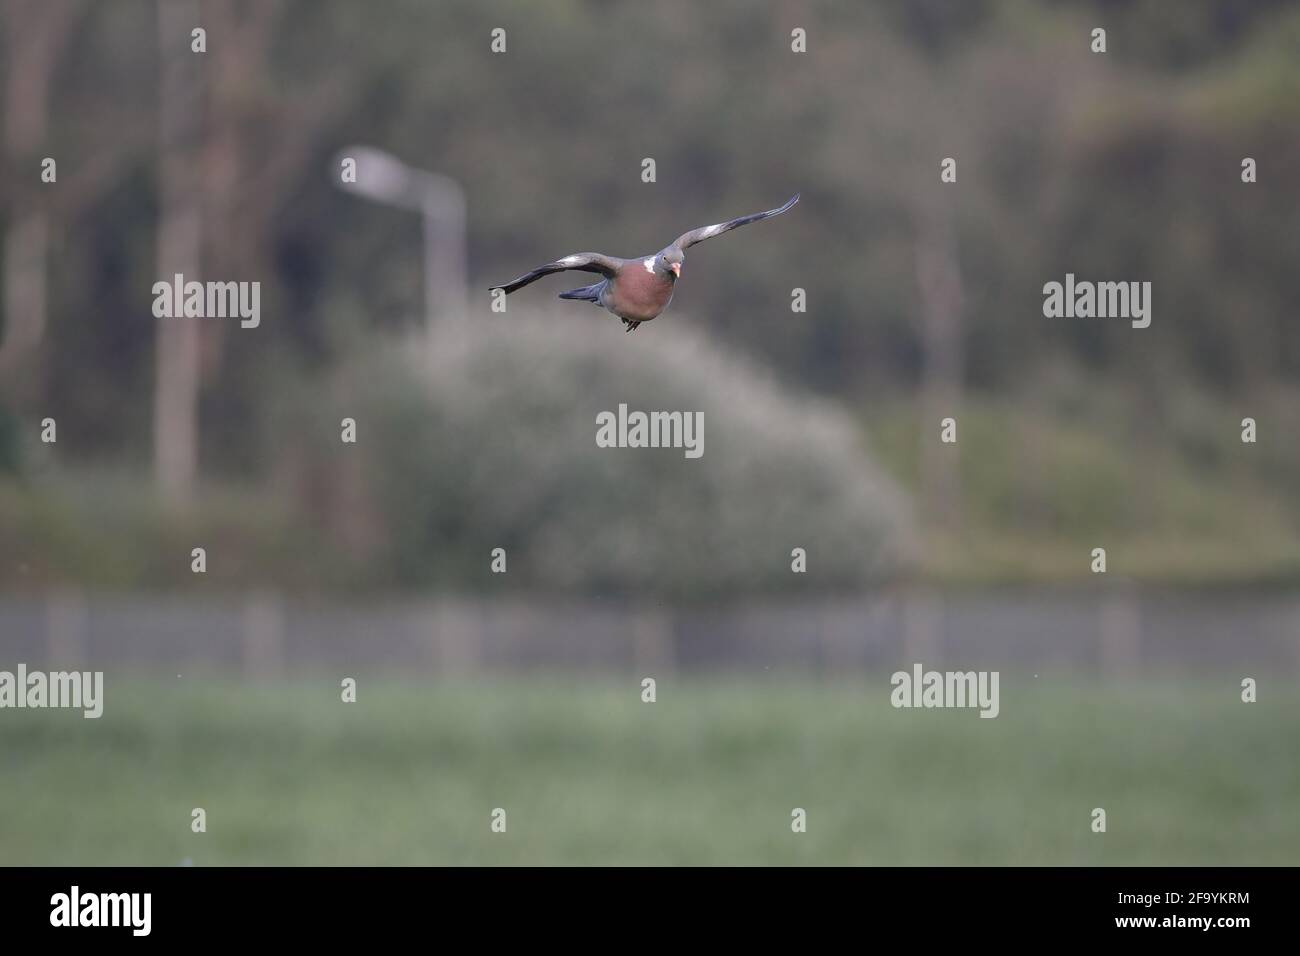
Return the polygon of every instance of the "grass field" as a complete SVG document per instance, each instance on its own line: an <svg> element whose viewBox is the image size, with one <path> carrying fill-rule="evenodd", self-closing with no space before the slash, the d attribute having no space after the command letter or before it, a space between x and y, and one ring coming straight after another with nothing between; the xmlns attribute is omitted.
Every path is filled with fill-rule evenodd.
<svg viewBox="0 0 1300 956"><path fill-rule="evenodd" d="M1234 684L1057 684L1003 674L1000 717L980 720L974 711L893 710L885 675L870 683L660 681L658 703L642 704L636 682L517 680L446 685L361 678L357 704L342 704L335 683L253 685L193 678L108 683L104 718L88 721L73 711L0 711L0 863L7 864L496 864L1293 864L1300 862L1300 696L1265 689L1258 704L1242 704ZM496 806L507 809L508 832L491 834L488 817ZM1089 832L1093 807L1107 809L1108 833ZM793 807L808 811L807 833L790 832ZM207 833L190 832L193 807L207 810Z"/></svg>

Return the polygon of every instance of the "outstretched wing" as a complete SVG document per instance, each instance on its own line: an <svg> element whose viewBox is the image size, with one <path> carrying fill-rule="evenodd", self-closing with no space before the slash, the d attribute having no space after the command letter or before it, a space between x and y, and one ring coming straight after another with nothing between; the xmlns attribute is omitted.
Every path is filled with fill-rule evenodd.
<svg viewBox="0 0 1300 956"><path fill-rule="evenodd" d="M599 253L577 253L539 267L504 284L491 286L490 289L501 289L507 294L531 283L544 276L561 271L581 271L600 274L612 278L621 264L620 260Z"/></svg>
<svg viewBox="0 0 1300 956"><path fill-rule="evenodd" d="M788 210L799 201L800 195L796 194L782 206L778 208L737 218L726 222L702 227L686 233L677 239L675 245L683 250L697 243L725 233L744 225L778 216Z"/></svg>

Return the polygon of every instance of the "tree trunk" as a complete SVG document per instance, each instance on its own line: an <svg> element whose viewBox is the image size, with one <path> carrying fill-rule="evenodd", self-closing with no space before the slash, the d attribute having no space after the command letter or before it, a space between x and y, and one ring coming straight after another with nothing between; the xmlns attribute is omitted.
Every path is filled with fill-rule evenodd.
<svg viewBox="0 0 1300 956"><path fill-rule="evenodd" d="M188 280L200 280L202 225L199 171L200 54L191 51L191 30L200 24L196 0L159 0L161 82L159 111L160 215L157 234L156 263L157 279L171 283L179 273ZM192 498L198 455L199 320L177 316L158 319L154 400L154 477L166 503L173 507L186 505Z"/></svg>
<svg viewBox="0 0 1300 956"><path fill-rule="evenodd" d="M962 288L954 235L948 211L930 208L922 212L918 224L916 260L921 303L923 362L921 389L922 414L921 483L927 511L934 525L954 531L961 521L961 492L959 462L961 431L959 422L956 445L940 442L940 422L945 418L959 419L962 384L963 355L961 329Z"/></svg>
<svg viewBox="0 0 1300 956"><path fill-rule="evenodd" d="M49 217L37 192L42 186L53 191L58 185L41 183L40 149L46 144L49 116L49 94L54 71L82 4L74 0L41 0L24 3L13 2L7 6L3 128L7 178L13 191L0 260L4 284L3 317L0 321L0 369L7 381L43 338L47 320L47 266L50 228Z"/></svg>

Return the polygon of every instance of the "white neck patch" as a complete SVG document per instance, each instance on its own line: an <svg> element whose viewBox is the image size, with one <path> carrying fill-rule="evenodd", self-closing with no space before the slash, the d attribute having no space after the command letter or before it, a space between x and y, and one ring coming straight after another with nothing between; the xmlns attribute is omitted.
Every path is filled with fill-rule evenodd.
<svg viewBox="0 0 1300 956"><path fill-rule="evenodd" d="M654 268L655 258L651 257L643 260L643 265L647 272L653 274L655 270Z"/></svg>

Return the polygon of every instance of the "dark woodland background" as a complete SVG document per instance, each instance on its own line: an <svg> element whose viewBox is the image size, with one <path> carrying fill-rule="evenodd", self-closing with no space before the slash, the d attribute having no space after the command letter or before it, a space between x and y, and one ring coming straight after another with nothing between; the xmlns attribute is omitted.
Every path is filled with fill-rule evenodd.
<svg viewBox="0 0 1300 956"><path fill-rule="evenodd" d="M221 552L202 586L259 584L306 590L500 587L677 594L853 588L892 573L951 583L1086 579L1091 547L1105 545L1130 577L1158 582L1290 582L1300 575L1300 426L1296 176L1300 150L1300 10L1285 2L646 3L202 2L208 52L191 55L185 3L173 4L173 36L149 0L9 0L4 4L3 371L0 375L0 586L191 587L190 541ZM404 379L393 346L424 326L420 216L338 190L338 150L366 143L462 183L468 202L468 311L432 320L478 340L429 390ZM785 219L697 248L669 313L631 338L594 309L553 302L564 276L512 297L507 315L490 313L486 285L573 250L648 253L687 228L773 205L801 189L804 202ZM633 375L653 407L707 408L706 464L745 426L747 464L728 472L640 458L613 481L585 435L596 410L615 407ZM193 384L155 374L169 347L150 311L152 282L172 273L177 219L198 230L187 278L262 281L262 326L202 321ZM1154 324L1043 318L1041 286L1065 276L1153 282ZM789 575L792 545L822 551L817 575ZM485 553L500 545L516 557L506 580L488 582ZM834 418L837 434L809 440L803 414ZM938 445L939 419L959 419L959 445ZM359 445L338 444L341 416L359 420ZM1109 53L1089 52L1091 27L1107 28ZM939 184L942 158L958 159L958 184ZM1240 419L1259 421L1259 444L1240 443ZM39 182L42 157L58 159L58 184ZM43 417L57 419L57 445L38 442ZM808 30L808 54L790 52L792 27ZM808 313L790 312L791 288L807 289ZM1244 156L1258 161L1259 183L1240 182ZM489 52L495 26L507 29L507 54ZM640 182L645 156L656 158L658 182ZM812 395L824 412L791 409ZM892 481L910 504L883 497Z"/></svg>

